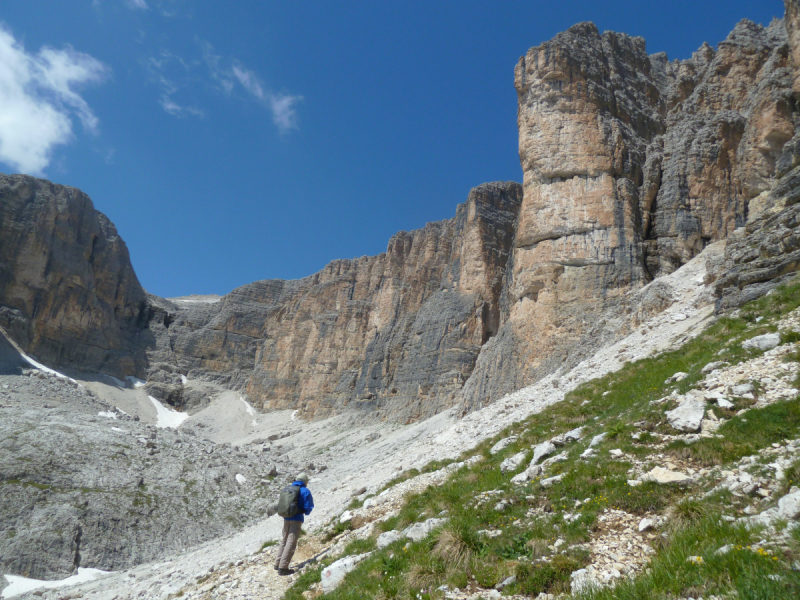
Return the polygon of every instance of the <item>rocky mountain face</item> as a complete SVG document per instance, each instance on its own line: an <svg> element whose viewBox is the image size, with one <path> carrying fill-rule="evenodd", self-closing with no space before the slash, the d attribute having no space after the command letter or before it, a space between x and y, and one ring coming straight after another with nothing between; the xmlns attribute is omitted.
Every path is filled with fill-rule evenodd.
<svg viewBox="0 0 800 600"><path fill-rule="evenodd" d="M514 72L519 101L520 156L524 174L524 194L507 281L508 312L497 335L487 344L463 393L464 409L475 408L563 366L574 365L597 347L607 315L616 313L615 336L637 325L637 307L627 306L626 294L686 263L709 243L725 239L747 223L751 205L775 207L776 196L786 197L797 183L784 177L793 160L784 150L794 135L797 113L792 88L797 69L792 62L795 22L790 19L765 28L745 20L715 50L705 43L689 60L669 62L664 54L646 55L644 39L611 32L600 33L592 23L581 23L522 56ZM797 226L797 216L773 216L773 221L747 224L766 235L762 242L781 265L760 274L765 282L798 268L797 259L784 258L788 248L774 244ZM759 251L730 250L726 269L732 273L744 261L752 261ZM728 281L722 287L747 283L750 279ZM628 320L618 318L621 309L631 314Z"/></svg>
<svg viewBox="0 0 800 600"><path fill-rule="evenodd" d="M272 505L280 488L286 484L287 471L296 474L298 467L282 467L279 478L271 468L275 458L252 444L235 449L228 445L217 445L197 437L191 429L157 429L115 410L88 390L67 380L34 369L20 368L14 373L0 371L0 570L39 579L59 579L81 566L116 571L166 555L175 555L194 544L231 533L274 512ZM0 350L6 343L0 335Z"/></svg>
<svg viewBox="0 0 800 600"><path fill-rule="evenodd" d="M406 421L429 416L450 405L471 373L481 348L500 326L506 266L513 242L515 221L522 197L519 183L486 183L472 190L466 203L459 206L454 219L429 224L421 230L398 233L391 239L386 252L377 256L335 261L313 276L294 281L267 280L240 287L213 304L183 302L175 312L151 356L153 366L148 379L161 378L175 389L180 385L180 374L213 380L245 390L258 408L297 408L309 416L321 416L346 407L368 412L375 417Z"/></svg>
<svg viewBox="0 0 800 600"><path fill-rule="evenodd" d="M52 364L146 378L149 394L188 409L205 401L201 392L183 385L186 377L243 391L257 408L293 408L310 418L353 409L370 418L409 422L457 404L469 412L560 368L573 365L673 301L668 289L656 286L643 296L630 293L683 265L713 241L730 239L725 261L713 269L721 309L769 290L781 276L798 269L796 194L800 153L796 133L799 42L797 4L789 1L786 18L765 28L745 20L715 49L705 44L688 60L670 62L664 54L647 55L644 40L581 23L526 53L515 69L523 185L508 182L479 185L451 219L395 235L382 255L334 261L317 274L297 281L264 280L238 288L215 302L196 298L167 300L148 295L137 282L124 245L109 221L77 190L22 176L0 177L0 323L27 351Z"/></svg>
<svg viewBox="0 0 800 600"><path fill-rule="evenodd" d="M0 175L0 323L27 352L53 364L75 365L89 371L102 371L116 376L145 374L147 365L146 348L155 342L147 327L149 312L147 295L141 286L131 265L127 247L108 218L96 210L88 196L77 189L22 175Z"/></svg>

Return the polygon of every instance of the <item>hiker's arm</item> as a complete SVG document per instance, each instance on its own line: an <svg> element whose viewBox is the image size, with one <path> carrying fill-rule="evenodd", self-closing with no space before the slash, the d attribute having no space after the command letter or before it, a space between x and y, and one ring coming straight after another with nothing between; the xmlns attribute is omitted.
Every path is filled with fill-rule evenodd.
<svg viewBox="0 0 800 600"><path fill-rule="evenodd" d="M307 495L304 499L304 514L309 515L312 511L314 507L313 497L310 491L306 487Z"/></svg>

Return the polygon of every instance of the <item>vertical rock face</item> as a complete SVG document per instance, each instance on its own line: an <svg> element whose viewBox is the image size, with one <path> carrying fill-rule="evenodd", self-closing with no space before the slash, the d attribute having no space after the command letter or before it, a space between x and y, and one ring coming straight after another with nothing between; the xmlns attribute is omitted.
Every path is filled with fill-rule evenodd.
<svg viewBox="0 0 800 600"><path fill-rule="evenodd" d="M106 372L119 376L127 374L144 375L147 362L144 347L154 339L143 327L147 321L146 294L140 285L131 265L127 248L111 222L94 208L88 196L76 189L21 175L0 175L0 324L30 353L50 363Z"/></svg>
<svg viewBox="0 0 800 600"><path fill-rule="evenodd" d="M508 279L506 312L498 335L486 345L462 394L463 408L472 410L565 364L574 364L593 349L585 337L599 316L632 290L685 264L711 242L725 238L747 221L749 202L777 185L777 165L785 145L794 135L795 104L791 96L793 79L785 26L777 21L767 28L743 20L716 50L705 44L688 60L669 62L664 54L646 55L644 40L610 32L600 34L592 23L581 23L523 55L516 68L520 159L524 175L524 195Z"/></svg>
<svg viewBox="0 0 800 600"><path fill-rule="evenodd" d="M373 415L406 421L430 415L451 404L470 374L482 345L498 331L501 318L501 294L522 192L518 183L487 183L472 190L466 204L460 205L454 219L429 224L420 230L395 234L384 254L351 260L336 260L314 276L294 281L260 281L235 290L216 303L179 310L161 338L149 379L164 378L164 372L181 372L193 377L212 379L246 390L251 401L265 408L297 408L310 417L346 407L367 410Z"/></svg>

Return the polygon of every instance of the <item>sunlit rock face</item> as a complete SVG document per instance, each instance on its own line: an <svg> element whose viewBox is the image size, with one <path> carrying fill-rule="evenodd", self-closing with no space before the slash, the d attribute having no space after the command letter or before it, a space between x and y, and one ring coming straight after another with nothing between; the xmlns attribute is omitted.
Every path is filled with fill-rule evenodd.
<svg viewBox="0 0 800 600"><path fill-rule="evenodd" d="M483 184L472 190L466 203L458 206L455 217L411 232L399 232L390 240L386 252L376 256L334 261L315 275L296 281L266 280L247 285L228 294L215 304L200 304L179 308L152 355L151 379L163 378L178 386L177 372L241 388L259 408L298 408L304 416L321 416L347 408L375 417L405 422L429 416L451 405L471 373L482 346L500 327L502 294L507 263L513 245L514 225L522 197L521 185L511 182Z"/></svg>
<svg viewBox="0 0 800 600"><path fill-rule="evenodd" d="M581 23L521 56L514 73L518 99L519 150L525 186L507 284L508 310L497 336L485 347L462 395L464 410L471 410L560 367L575 363L595 348L587 333L627 293L685 264L710 243L725 238L747 221L749 202L777 185L777 165L784 147L794 134L793 74L786 28L780 20L765 28L743 20L716 50L705 44L688 60L669 62L664 54L646 55L644 39L611 32L600 33L592 23Z"/></svg>

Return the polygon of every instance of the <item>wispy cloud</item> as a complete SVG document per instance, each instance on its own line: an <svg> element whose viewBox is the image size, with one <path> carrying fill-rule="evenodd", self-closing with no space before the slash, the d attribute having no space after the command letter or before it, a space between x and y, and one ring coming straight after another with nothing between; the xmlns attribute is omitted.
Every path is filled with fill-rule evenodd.
<svg viewBox="0 0 800 600"><path fill-rule="evenodd" d="M83 85L102 81L110 71L104 64L87 54L79 52L68 46L61 50L45 46L36 55L28 53L7 27L0 23L0 160L23 172L40 175L51 162L53 150L56 146L68 143L73 137L72 116L77 116L86 131L96 134L99 120L77 90Z"/></svg>
<svg viewBox="0 0 800 600"><path fill-rule="evenodd" d="M128 8L135 10L147 10L148 6L145 0L125 0L125 3Z"/></svg>
<svg viewBox="0 0 800 600"><path fill-rule="evenodd" d="M237 61L232 59L228 64L219 56L215 54L212 46L207 42L203 42L204 57L212 78L222 89L227 94L233 93L237 83L247 92L267 108L271 113L273 122L283 135L291 130L298 128L298 117L296 109L296 105L303 100L303 96L274 92L268 89L255 72L247 68Z"/></svg>
<svg viewBox="0 0 800 600"><path fill-rule="evenodd" d="M185 60L181 57L163 50L158 57L151 57L146 63L152 81L158 85L161 91L159 99L159 103L167 113L178 118L193 117L205 118L205 112L201 109L190 104L183 104L178 102L175 97L180 91L182 87L187 87L191 82L191 72L196 65ZM180 83L175 81L180 79Z"/></svg>
<svg viewBox="0 0 800 600"><path fill-rule="evenodd" d="M206 117L206 112L194 104L177 100L182 96L201 85L208 86L209 80L211 85L226 96L234 96L240 91L254 99L268 110L279 132L284 134L298 127L297 104L302 101L303 96L271 91L256 73L237 60L218 55L211 44L201 40L202 61L187 60L171 52L164 50L158 56L150 57L146 62L150 77L161 89L159 101L162 108L169 114L176 117Z"/></svg>

